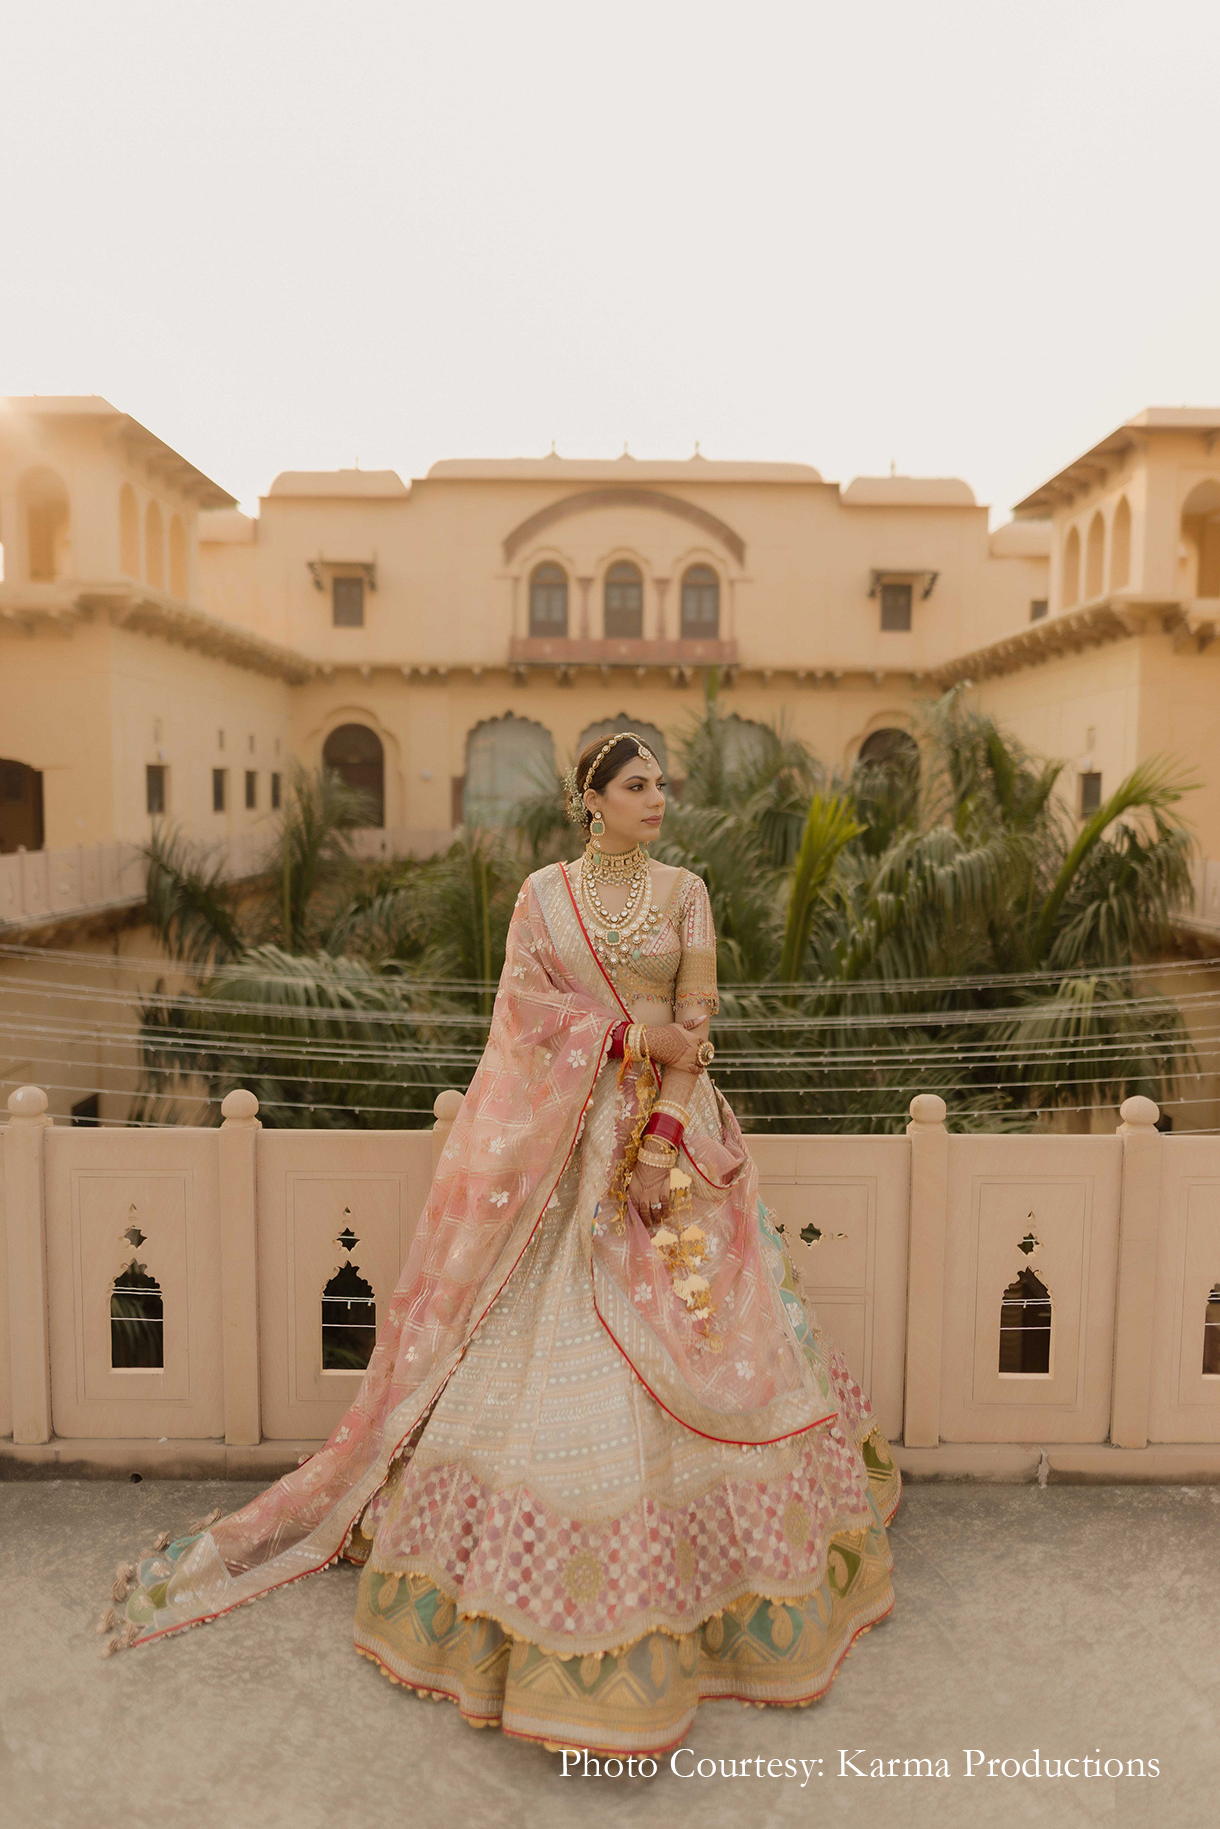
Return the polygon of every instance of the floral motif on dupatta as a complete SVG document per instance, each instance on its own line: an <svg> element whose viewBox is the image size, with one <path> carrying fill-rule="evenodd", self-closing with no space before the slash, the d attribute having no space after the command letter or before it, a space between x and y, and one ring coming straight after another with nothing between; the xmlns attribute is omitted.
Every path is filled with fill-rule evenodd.
<svg viewBox="0 0 1220 1829"><path fill-rule="evenodd" d="M802 1349L764 1254L758 1226L758 1175L731 1109L705 1076L700 1077L691 1101L683 1148L694 1173L692 1179L693 1220L705 1236L706 1259L699 1269L710 1279L711 1322L676 1296L672 1278L647 1229L631 1208L621 1233L605 1221L605 1207L593 1227L592 1268L595 1308L604 1326L649 1393L679 1422L704 1437L733 1444L759 1445L799 1434L839 1414L825 1358ZM617 1014L629 1014L606 979L583 925L566 871L558 867L533 879L556 946L589 996L612 998ZM634 1086L618 1091L616 1142L628 1135L637 1112Z"/></svg>
<svg viewBox="0 0 1220 1829"><path fill-rule="evenodd" d="M518 895L487 1044L441 1157L405 1266L356 1398L323 1448L240 1511L218 1522L182 1557L140 1642L197 1623L328 1564L339 1555L355 1523L436 1398L524 1252L572 1155L604 1061L617 1012L578 981L556 949L540 907L535 876Z"/></svg>

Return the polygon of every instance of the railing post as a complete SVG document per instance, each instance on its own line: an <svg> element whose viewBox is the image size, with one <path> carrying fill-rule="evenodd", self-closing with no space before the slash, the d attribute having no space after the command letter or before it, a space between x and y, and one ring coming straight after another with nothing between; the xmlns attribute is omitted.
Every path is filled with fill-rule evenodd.
<svg viewBox="0 0 1220 1829"><path fill-rule="evenodd" d="M12 1376L13 1439L16 1443L36 1444L51 1441L52 1423L49 1342L49 1312L46 1247L44 1132L53 1121L47 1114L48 1095L36 1086L24 1086L10 1094L7 1103L10 1116L4 1150Z"/></svg>
<svg viewBox="0 0 1220 1829"><path fill-rule="evenodd" d="M262 1122L257 1118L258 1100L249 1090L232 1090L223 1101L219 1145L219 1189L221 1205L221 1238L225 1440L230 1445L257 1445L261 1440L258 1302L258 1254L256 1176L256 1138Z"/></svg>
<svg viewBox="0 0 1220 1829"><path fill-rule="evenodd" d="M942 1337L948 1186L948 1135L945 1128L946 1104L937 1094L921 1094L912 1099L907 1130L911 1152L906 1364L903 1442L907 1446L935 1446L939 1443Z"/></svg>
<svg viewBox="0 0 1220 1829"><path fill-rule="evenodd" d="M454 1121L463 1103L463 1095L454 1089L445 1089L436 1096L433 1108L436 1121L432 1131L432 1172L436 1173L442 1152L446 1144Z"/></svg>
<svg viewBox="0 0 1220 1829"><path fill-rule="evenodd" d="M1155 1127L1160 1114L1158 1105L1146 1097L1132 1096L1120 1106L1121 1123L1117 1132L1123 1148L1110 1437L1112 1444L1126 1448L1147 1447L1163 1139Z"/></svg>

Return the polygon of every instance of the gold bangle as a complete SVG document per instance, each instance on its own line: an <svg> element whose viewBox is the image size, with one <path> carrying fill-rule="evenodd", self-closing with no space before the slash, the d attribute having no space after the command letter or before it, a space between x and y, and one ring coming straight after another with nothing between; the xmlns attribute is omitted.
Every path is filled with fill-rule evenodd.
<svg viewBox="0 0 1220 1829"><path fill-rule="evenodd" d="M685 1127L689 1122L689 1111L675 1101L662 1098L655 1101L651 1108L653 1113L666 1113L672 1116Z"/></svg>
<svg viewBox="0 0 1220 1829"><path fill-rule="evenodd" d="M676 1158L677 1152L672 1149L663 1155L651 1153L641 1148L637 1153L637 1162L653 1168L671 1168Z"/></svg>

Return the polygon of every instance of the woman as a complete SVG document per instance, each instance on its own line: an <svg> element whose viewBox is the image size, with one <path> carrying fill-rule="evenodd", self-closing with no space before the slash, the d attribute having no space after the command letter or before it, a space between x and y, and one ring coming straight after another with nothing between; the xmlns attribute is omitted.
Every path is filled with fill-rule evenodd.
<svg viewBox="0 0 1220 1829"><path fill-rule="evenodd" d="M356 1648L402 1685L457 1701L467 1719L530 1739L617 1754L661 1752L681 1740L701 1698L800 1706L825 1692L855 1635L887 1614L893 1602L885 1527L898 1504L899 1477L862 1393L800 1299L732 1112L707 1077L709 1016L717 1009L714 930L705 886L690 872L648 861L642 847L659 835L665 807L661 768L640 738L623 732L587 748L567 780L568 812L589 838L582 861L538 870L518 894L487 1046L449 1137L408 1260L356 1401L323 1449L240 1512L142 1562L115 1648L193 1625L341 1557L363 1564L355 1622Z"/></svg>

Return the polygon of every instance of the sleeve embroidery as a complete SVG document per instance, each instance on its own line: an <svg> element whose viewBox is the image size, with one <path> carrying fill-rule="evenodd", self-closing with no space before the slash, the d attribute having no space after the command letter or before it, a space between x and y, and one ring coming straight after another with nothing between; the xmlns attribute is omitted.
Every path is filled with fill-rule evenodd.
<svg viewBox="0 0 1220 1829"><path fill-rule="evenodd" d="M682 950L675 987L675 1012L681 1004L695 1005L713 1014L718 1013L719 1003L717 986L715 929L709 897L703 881L692 874L680 915L679 930Z"/></svg>

